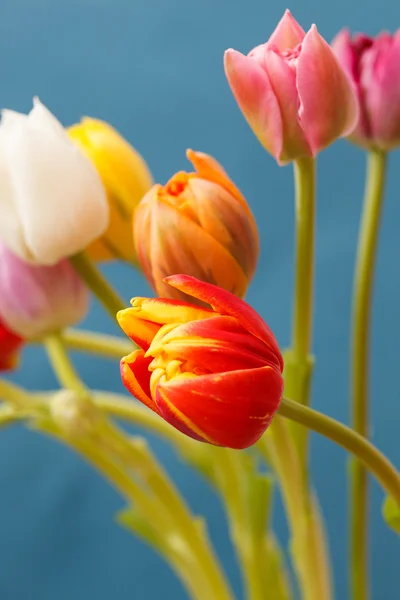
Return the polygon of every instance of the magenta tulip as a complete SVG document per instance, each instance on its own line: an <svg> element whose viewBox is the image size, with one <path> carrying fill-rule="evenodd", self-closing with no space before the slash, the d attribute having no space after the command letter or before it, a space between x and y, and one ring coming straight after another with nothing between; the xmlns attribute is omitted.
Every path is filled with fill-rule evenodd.
<svg viewBox="0 0 400 600"><path fill-rule="evenodd" d="M314 24L306 34L287 9L268 42L256 47L246 56L234 50L227 50L225 54L225 72L237 102L245 117L261 143L275 158L280 165L302 157L313 156L339 137L347 135L354 129L358 118L358 108L356 95L350 80L340 65L328 43L320 36Z"/></svg>
<svg viewBox="0 0 400 600"><path fill-rule="evenodd" d="M375 147L384 150L392 149L400 144L400 28L393 36L384 31L375 38L369 37L363 34L357 34L352 38L348 30L342 30L332 42L332 48L342 66L352 79L357 92L360 106L360 113L357 126L349 138L356 143L366 148Z"/></svg>

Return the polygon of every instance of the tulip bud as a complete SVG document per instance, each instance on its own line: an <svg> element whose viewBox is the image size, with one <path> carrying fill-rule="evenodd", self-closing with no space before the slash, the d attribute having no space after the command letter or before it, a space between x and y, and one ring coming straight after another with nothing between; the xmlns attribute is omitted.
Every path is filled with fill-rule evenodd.
<svg viewBox="0 0 400 600"><path fill-rule="evenodd" d="M14 369L16 367L18 359L18 352L23 344L23 340L7 328L0 318L0 372Z"/></svg>
<svg viewBox="0 0 400 600"><path fill-rule="evenodd" d="M83 318L87 311L89 295L87 289L68 261L64 260L50 267L41 267L24 262L9 251L5 245L0 243L0 314L7 326L25 339L39 338L58 331L75 324Z"/></svg>
<svg viewBox="0 0 400 600"><path fill-rule="evenodd" d="M14 253L24 260L39 265L51 265L86 248L88 244L101 235L108 226L109 210L105 191L98 173L92 164L69 138L61 123L35 98L34 107L28 116L5 109L0 126L0 237Z"/></svg>
<svg viewBox="0 0 400 600"><path fill-rule="evenodd" d="M76 394L74 391L64 389L55 393L51 399L49 406L51 415L54 421L61 431L71 437L86 437L100 428L104 418L102 414L88 397Z"/></svg>
<svg viewBox="0 0 400 600"><path fill-rule="evenodd" d="M272 332L258 314L245 302L229 292L186 275L175 275L166 279L166 283L210 307L205 308L171 299L159 298L155 299L141 298L133 299L131 308L119 312L117 316L121 328L140 348L121 360L121 372L123 383L132 395L180 431L194 439L216 445L240 449L254 444L268 427L279 405L283 390L283 358Z"/></svg>
<svg viewBox="0 0 400 600"><path fill-rule="evenodd" d="M188 150L187 155L195 169L195 173L178 172L165 186L155 185L144 197L135 212L134 221L134 237L137 254L146 277L159 296L185 299L185 295L163 282L164 277L177 273L184 273L215 284L240 296L244 296L255 269L259 251L259 238L254 218L245 199L216 160L205 154Z"/></svg>
<svg viewBox="0 0 400 600"><path fill-rule="evenodd" d="M88 251L94 260L104 260L118 258L131 262L138 263L133 243L132 222L133 211L144 195L149 190L153 183L151 174L145 162L138 152L110 125L102 121L84 117L80 123L69 128L68 133L70 137L95 166L101 178L107 193L110 210L110 219L107 231L97 240L92 244Z"/></svg>
<svg viewBox="0 0 400 600"><path fill-rule="evenodd" d="M356 34L352 39L348 30L342 30L335 38L332 43L333 50L340 63L352 80L357 93L360 106L360 112L358 122L356 127L349 137L350 140L366 148L378 148L382 150L390 150L400 145L400 28L394 35L384 32L374 38L361 34Z"/></svg>
<svg viewBox="0 0 400 600"><path fill-rule="evenodd" d="M246 56L234 50L227 50L225 54L225 72L236 100L246 119L261 143L281 165L302 157L313 156L338 138L349 134L356 125L358 112L357 101L351 82L340 66L329 45L319 34L315 25L306 33L287 10L273 33L267 42L255 48Z"/></svg>

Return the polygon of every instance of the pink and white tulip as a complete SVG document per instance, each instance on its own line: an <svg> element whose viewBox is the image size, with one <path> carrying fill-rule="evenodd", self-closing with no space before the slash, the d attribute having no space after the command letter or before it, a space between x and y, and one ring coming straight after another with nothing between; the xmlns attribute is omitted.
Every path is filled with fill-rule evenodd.
<svg viewBox="0 0 400 600"><path fill-rule="evenodd" d="M267 42L255 48L246 56L232 49L225 52L225 72L236 100L246 119L261 143L274 157L280 165L302 157L313 157L339 137L348 135L356 126L358 115L357 98L351 82L341 67L328 43L320 36L314 24L306 34L288 10Z"/></svg>
<svg viewBox="0 0 400 600"><path fill-rule="evenodd" d="M86 287L70 264L66 259L50 267L41 267L27 263L9 251L5 245L0 243L0 318L11 330L25 339L39 338L58 331L75 324L85 316L88 308L89 293Z"/></svg>
<svg viewBox="0 0 400 600"><path fill-rule="evenodd" d="M375 147L384 150L389 150L400 145L400 29L393 35L383 32L374 38L361 34L356 34L353 38L347 29L340 32L332 42L332 47L337 58L352 80L358 96L360 107L360 113L357 126L349 138L356 143L366 148Z"/></svg>

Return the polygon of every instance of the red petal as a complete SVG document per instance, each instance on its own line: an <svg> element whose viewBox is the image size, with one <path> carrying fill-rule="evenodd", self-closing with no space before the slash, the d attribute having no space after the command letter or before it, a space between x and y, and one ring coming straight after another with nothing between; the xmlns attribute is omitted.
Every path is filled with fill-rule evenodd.
<svg viewBox="0 0 400 600"><path fill-rule="evenodd" d="M247 303L229 292L211 284L200 281L187 275L180 274L171 276L165 279L166 283L179 290L212 306L216 312L229 315L235 317L244 328L270 347L276 356L283 371L283 359L277 342L271 330L254 309Z"/></svg>
<svg viewBox="0 0 400 600"><path fill-rule="evenodd" d="M148 367L154 358L145 358L143 350L138 349L122 359L120 364L121 376L124 385L132 395L149 408L158 414L161 414L151 396L150 387L150 373Z"/></svg>
<svg viewBox="0 0 400 600"><path fill-rule="evenodd" d="M215 445L225 446L237 449L245 448L255 443L265 431L278 407L282 396L283 388L283 379L279 371L271 367L236 371L219 374L206 375L193 378L177 377L170 381L157 384L156 402L162 416L177 429L193 437L201 438Z"/></svg>
<svg viewBox="0 0 400 600"><path fill-rule="evenodd" d="M188 323L180 326L163 336L159 343L151 345L151 353L154 357L160 349L170 360L175 359L192 362L194 367L201 369L203 373L210 372L221 372L247 368L253 368L270 365L281 368L276 356L264 343L244 329L235 318L228 316L217 316L207 319Z"/></svg>

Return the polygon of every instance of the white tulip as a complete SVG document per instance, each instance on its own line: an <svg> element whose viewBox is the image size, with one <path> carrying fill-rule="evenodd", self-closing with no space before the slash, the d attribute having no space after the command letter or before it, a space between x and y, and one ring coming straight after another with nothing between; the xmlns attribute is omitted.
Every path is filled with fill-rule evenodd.
<svg viewBox="0 0 400 600"><path fill-rule="evenodd" d="M50 111L35 98L33 110L27 115L8 110L3 111L0 126L0 239L21 259L39 265L51 265L86 248L91 242L103 234L109 223L109 209L105 189L94 166L70 139L63 127Z"/></svg>

